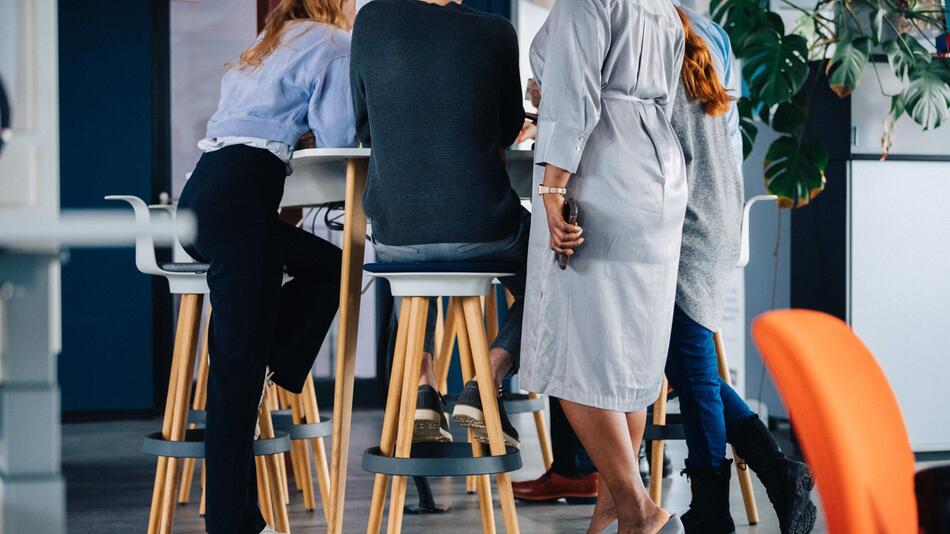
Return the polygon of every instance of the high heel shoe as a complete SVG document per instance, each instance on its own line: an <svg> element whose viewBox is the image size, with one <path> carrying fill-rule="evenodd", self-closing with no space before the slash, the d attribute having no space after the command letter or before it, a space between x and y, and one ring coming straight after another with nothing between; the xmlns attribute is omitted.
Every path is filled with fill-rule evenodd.
<svg viewBox="0 0 950 534"><path fill-rule="evenodd" d="M658 532L657 530L657 534L684 534L685 530L682 521L676 514L672 514L668 520Z"/></svg>

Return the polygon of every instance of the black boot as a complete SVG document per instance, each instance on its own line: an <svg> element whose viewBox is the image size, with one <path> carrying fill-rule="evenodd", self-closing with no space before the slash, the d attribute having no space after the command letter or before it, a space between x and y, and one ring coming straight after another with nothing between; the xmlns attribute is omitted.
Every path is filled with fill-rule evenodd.
<svg viewBox="0 0 950 534"><path fill-rule="evenodd" d="M731 468L732 461L724 460L722 464L715 468L696 469L687 467L682 471L688 476L691 487L692 499L689 509L681 518L687 534L731 534L735 532L735 525L729 511L729 499Z"/></svg>
<svg viewBox="0 0 950 534"><path fill-rule="evenodd" d="M771 432L757 416L753 416L741 424L731 437L731 441L739 455L756 474L764 486L778 517L781 534L808 534L813 528L816 520L817 510L809 495L815 484L808 465L791 459L784 454Z"/></svg>

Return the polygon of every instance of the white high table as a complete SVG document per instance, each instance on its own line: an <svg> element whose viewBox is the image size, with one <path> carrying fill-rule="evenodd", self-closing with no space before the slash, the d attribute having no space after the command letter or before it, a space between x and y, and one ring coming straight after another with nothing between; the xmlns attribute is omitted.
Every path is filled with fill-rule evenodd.
<svg viewBox="0 0 950 534"><path fill-rule="evenodd" d="M331 462L331 493L329 534L342 534L349 445L353 402L357 341L363 262L366 238L367 220L363 209L362 200L366 185L370 149L362 148L324 149L316 148L295 151L291 163L294 172L286 180L282 206L302 206L344 201L344 219L338 331L337 338ZM533 150L509 150L509 171L514 189L523 197L531 197Z"/></svg>

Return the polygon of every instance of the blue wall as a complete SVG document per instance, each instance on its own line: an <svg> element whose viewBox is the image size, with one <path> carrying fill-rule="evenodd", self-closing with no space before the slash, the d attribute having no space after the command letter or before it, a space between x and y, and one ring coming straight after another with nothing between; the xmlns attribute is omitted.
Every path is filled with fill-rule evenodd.
<svg viewBox="0 0 950 534"><path fill-rule="evenodd" d="M167 2L115 0L59 1L61 181L61 204L63 209L116 207L102 200L106 194L132 194L150 201L155 197L155 185L167 184L168 176L159 176L168 163L160 160L167 156L167 139L162 139L161 114L167 124L167 104L160 84L167 84L167 61L164 76L160 59L156 62L156 52L167 51ZM132 248L113 250L73 250L62 271L63 348L58 365L63 411L107 411L149 409L154 406L153 367L153 280L135 270ZM164 27L160 8L165 7Z"/></svg>

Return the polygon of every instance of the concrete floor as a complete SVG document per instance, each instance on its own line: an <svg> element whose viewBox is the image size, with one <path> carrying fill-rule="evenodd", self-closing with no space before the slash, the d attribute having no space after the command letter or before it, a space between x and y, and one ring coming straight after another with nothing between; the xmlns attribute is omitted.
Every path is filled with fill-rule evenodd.
<svg viewBox="0 0 950 534"><path fill-rule="evenodd" d="M142 436L160 428L161 420L78 423L63 425L63 466L67 482L68 524L70 532L84 534L145 532L155 469L155 460L141 453ZM378 443L382 414L378 410L354 413L345 519L345 532L365 532L373 477L360 469L362 450ZM464 480L438 479L431 482L437 502L451 504L450 512L440 515L418 516L406 515L403 530L408 533L446 531L456 534L481 532L477 496L464 494ZM518 510L521 532L528 534L584 532L593 507L561 504L531 505L519 503ZM739 489L733 477L732 510L740 534L780 532L762 485L754 481L761 521L757 526L748 526ZM520 415L513 419L523 438L522 450L525 467L512 475L515 480L533 479L543 472L536 436L530 415ZM303 509L301 493L291 497L290 517L293 533L320 533L326 531L322 511L307 512ZM675 474L664 481L663 506L673 512L684 512L688 507L690 495L686 478ZM198 514L198 499L197 475L192 504L177 507L174 533L204 533L203 521ZM679 473L686 451L684 442L672 442L670 448L675 473ZM823 518L820 514L815 533L825 533ZM415 503L415 493L411 483L406 502ZM500 513L496 509L496 524L500 532L504 530Z"/></svg>

